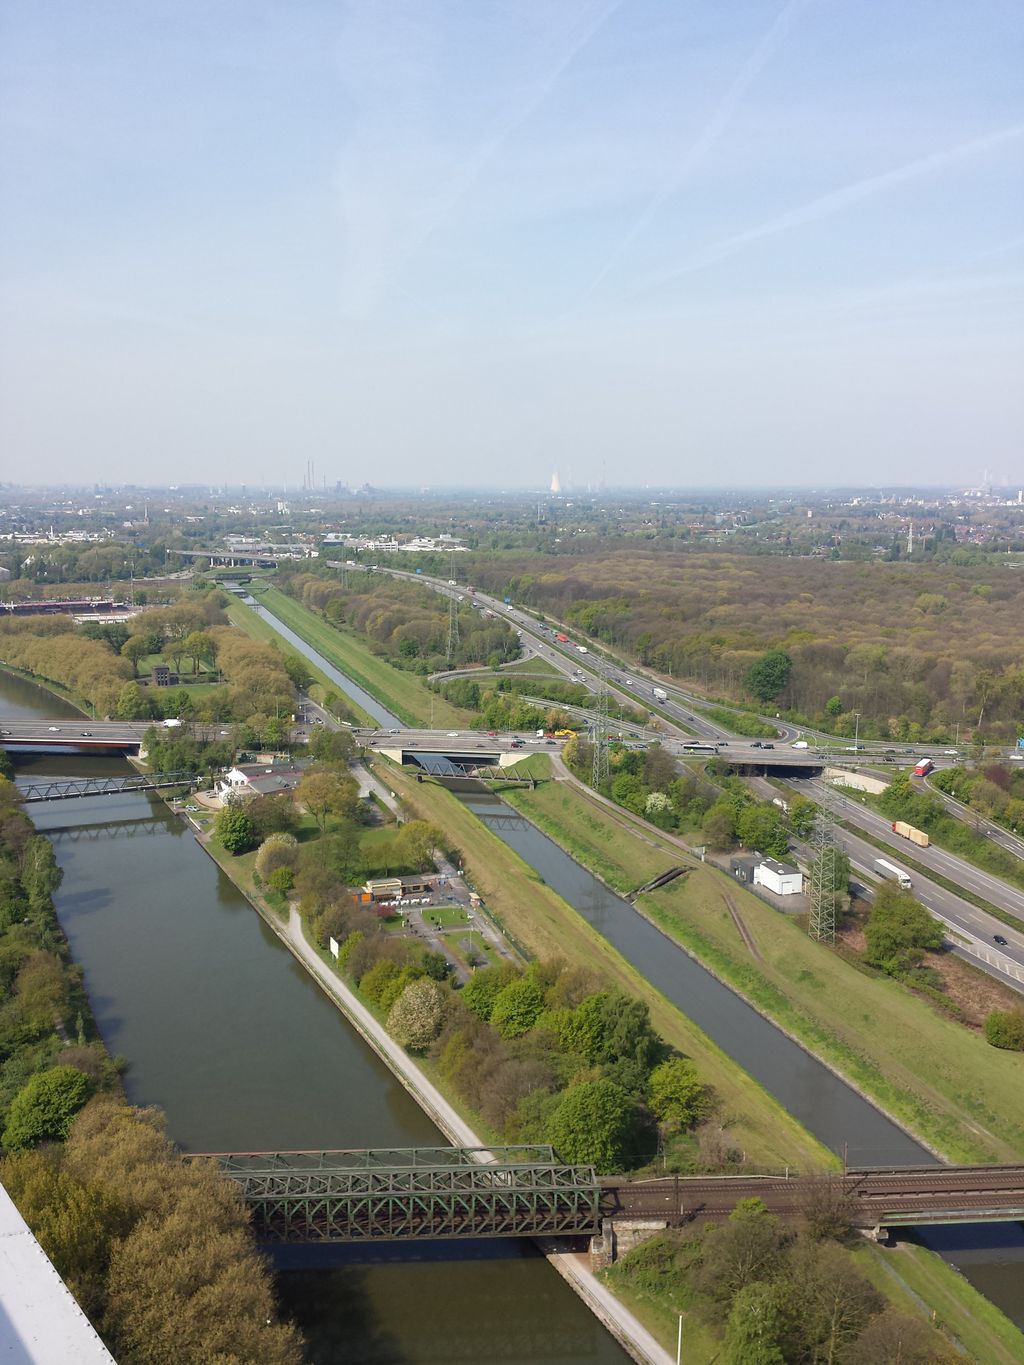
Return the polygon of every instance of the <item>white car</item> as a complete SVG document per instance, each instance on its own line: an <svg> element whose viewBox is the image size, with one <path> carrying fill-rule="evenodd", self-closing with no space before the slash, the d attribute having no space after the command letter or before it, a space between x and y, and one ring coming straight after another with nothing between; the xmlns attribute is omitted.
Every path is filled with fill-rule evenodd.
<svg viewBox="0 0 1024 1365"><path fill-rule="evenodd" d="M457 737L459 736L459 732L448 732L448 737Z"/></svg>
<svg viewBox="0 0 1024 1365"><path fill-rule="evenodd" d="M48 728L49 732L54 733L59 733L61 728L57 726L49 726Z"/></svg>

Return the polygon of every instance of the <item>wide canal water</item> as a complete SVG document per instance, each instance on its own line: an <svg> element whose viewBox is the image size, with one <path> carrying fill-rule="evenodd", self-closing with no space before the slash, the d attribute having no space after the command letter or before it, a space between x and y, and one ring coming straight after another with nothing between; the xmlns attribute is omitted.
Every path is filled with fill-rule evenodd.
<svg viewBox="0 0 1024 1365"><path fill-rule="evenodd" d="M167 1112L170 1136L190 1150L278 1150L435 1145L443 1138L194 839L191 829L154 797L138 793L42 804L29 808L38 828L52 838L65 878L55 902L76 959L83 967L95 1015L109 1050L130 1060L125 1087L133 1104L157 1104ZM367 1365L440 1365L452 1361L546 1362L550 1365L625 1365L627 1356L569 1288L525 1242L494 1243L373 1251L338 1248L332 1270L293 1270L278 1276L282 1299L307 1334L311 1361L363 1361ZM75 717L79 713L42 690L0 673L0 717ZM18 760L18 778L112 774L127 770L122 759L52 755ZM289 1265L304 1263L300 1252L289 1254Z"/></svg>

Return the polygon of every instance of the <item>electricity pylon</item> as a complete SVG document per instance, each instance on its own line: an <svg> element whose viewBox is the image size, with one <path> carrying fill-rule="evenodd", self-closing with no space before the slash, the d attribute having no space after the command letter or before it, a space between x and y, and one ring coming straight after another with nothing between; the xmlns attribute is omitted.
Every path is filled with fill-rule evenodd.
<svg viewBox="0 0 1024 1365"><path fill-rule="evenodd" d="M835 817L827 774L829 756L826 751L822 756L824 768L821 789L821 794L811 839L812 854L809 895L810 902L809 933L811 937L823 942L834 943L836 935L836 916L838 847L836 841Z"/></svg>
<svg viewBox="0 0 1024 1365"><path fill-rule="evenodd" d="M592 752L592 786L596 791L609 776L608 733L608 715L609 695L606 678L601 674L593 706L594 720L594 730Z"/></svg>
<svg viewBox="0 0 1024 1365"><path fill-rule="evenodd" d="M459 644L459 629L457 596L454 590L450 590L449 603L448 626L446 656L449 667L451 667Z"/></svg>

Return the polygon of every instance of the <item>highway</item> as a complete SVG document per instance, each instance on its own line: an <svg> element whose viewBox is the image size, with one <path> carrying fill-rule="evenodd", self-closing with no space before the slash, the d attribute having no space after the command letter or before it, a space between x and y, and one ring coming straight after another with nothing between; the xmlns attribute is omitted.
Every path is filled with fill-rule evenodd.
<svg viewBox="0 0 1024 1365"><path fill-rule="evenodd" d="M981 832L993 842L1019 858L1024 859L1024 838L987 819L960 801L945 793L925 778L930 795L941 803L951 815Z"/></svg>
<svg viewBox="0 0 1024 1365"><path fill-rule="evenodd" d="M910 859L996 905L1024 921L1024 890L1017 887L934 845L922 849L892 831L890 821L859 801L832 790L832 804L837 813L892 848L897 864L901 857ZM823 783L819 780L812 780L816 799L820 799Z"/></svg>

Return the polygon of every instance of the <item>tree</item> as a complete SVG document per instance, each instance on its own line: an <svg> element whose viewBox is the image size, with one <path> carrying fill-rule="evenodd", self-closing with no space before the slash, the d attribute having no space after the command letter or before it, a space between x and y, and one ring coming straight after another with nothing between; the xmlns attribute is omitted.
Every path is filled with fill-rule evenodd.
<svg viewBox="0 0 1024 1365"><path fill-rule="evenodd" d="M789 842L778 808L768 804L749 804L741 810L737 823L737 835L743 845L772 857L784 858L789 850Z"/></svg>
<svg viewBox="0 0 1024 1365"><path fill-rule="evenodd" d="M785 1365L786 1359L781 1343L787 1326L784 1292L774 1283L755 1282L745 1286L736 1296L729 1314L726 1328L724 1358L728 1365Z"/></svg>
<svg viewBox="0 0 1024 1365"><path fill-rule="evenodd" d="M119 693L116 705L116 714L119 719L126 720L139 720L149 718L152 714L149 699L136 681L129 681L124 684Z"/></svg>
<svg viewBox="0 0 1024 1365"><path fill-rule="evenodd" d="M604 1024L604 1045L600 1060L606 1064L622 1059L638 1062L647 1071L656 1060L664 1045L651 1026L649 1008L646 1003L619 990L612 990L602 997L602 1009Z"/></svg>
<svg viewBox="0 0 1024 1365"><path fill-rule="evenodd" d="M845 707L839 695L834 695L826 701L824 709L826 714L831 717L837 717L843 713Z"/></svg>
<svg viewBox="0 0 1024 1365"><path fill-rule="evenodd" d="M866 947L864 960L893 976L906 971L921 961L925 950L937 950L943 942L943 927L910 893L892 882L886 881L878 887L865 932Z"/></svg>
<svg viewBox="0 0 1024 1365"><path fill-rule="evenodd" d="M272 871L268 880L271 890L285 895L292 889L294 882L294 874L291 868L286 866L279 866Z"/></svg>
<svg viewBox="0 0 1024 1365"><path fill-rule="evenodd" d="M42 836L34 836L27 844L23 854L20 880L33 908L46 907L63 881L63 872L58 864L50 841Z"/></svg>
<svg viewBox="0 0 1024 1365"><path fill-rule="evenodd" d="M398 850L401 857L421 870L432 865L435 852L443 847L444 833L437 825L423 820L412 820L402 826L398 839Z"/></svg>
<svg viewBox="0 0 1024 1365"><path fill-rule="evenodd" d="M962 1365L963 1356L943 1339L940 1334L918 1318L910 1317L893 1308L888 1308L873 1318L856 1338L843 1357L844 1365Z"/></svg>
<svg viewBox="0 0 1024 1365"><path fill-rule="evenodd" d="M736 834L736 816L732 806L722 801L718 801L707 812L702 823L702 837L707 845L716 850L729 849L734 843Z"/></svg>
<svg viewBox="0 0 1024 1365"><path fill-rule="evenodd" d="M754 1198L740 1201L725 1224L710 1229L703 1239L701 1263L696 1279L697 1286L721 1309L729 1305L745 1286L774 1278L780 1268L780 1252L785 1242L785 1236L778 1218L770 1213L761 1200Z"/></svg>
<svg viewBox="0 0 1024 1365"><path fill-rule="evenodd" d="M612 1082L604 1078L593 1081L583 1081L566 1091L550 1121L548 1129L549 1140L564 1161L573 1164L593 1165L602 1174L622 1169L632 1151L637 1116L634 1104L623 1090Z"/></svg>
<svg viewBox="0 0 1024 1365"><path fill-rule="evenodd" d="M325 726L314 726L310 736L308 748L311 756L316 762L325 766L346 766L352 754L353 744L351 734L346 730L335 731Z"/></svg>
<svg viewBox="0 0 1024 1365"><path fill-rule="evenodd" d="M817 812L817 805L807 797L798 794L790 799L788 815L794 832L801 838L809 838L812 832Z"/></svg>
<svg viewBox="0 0 1024 1365"><path fill-rule="evenodd" d="M151 653L158 652L158 648L155 650L150 648L151 642L147 636L141 635L133 635L122 645L119 653L131 663L133 670L133 676L137 678L140 661Z"/></svg>
<svg viewBox="0 0 1024 1365"><path fill-rule="evenodd" d="M787 1296L792 1319L792 1332L788 1358L817 1360L829 1364L843 1360L849 1347L884 1305L881 1295L852 1265L848 1253L834 1242L801 1239L791 1251L786 1268Z"/></svg>
<svg viewBox="0 0 1024 1365"><path fill-rule="evenodd" d="M296 800L312 814L321 830L325 830L328 817L334 815L351 820L358 807L358 788L354 778L346 774L321 770L308 773L301 781L296 790Z"/></svg>
<svg viewBox="0 0 1024 1365"><path fill-rule="evenodd" d="M104 1305L106 1276L113 1242L128 1232L132 1220L122 1200L113 1192L96 1183L83 1181L60 1169L54 1157L39 1151L26 1150L13 1153L0 1164L0 1179L45 1252L88 1315L99 1318Z"/></svg>
<svg viewBox="0 0 1024 1365"><path fill-rule="evenodd" d="M544 1008L544 995L538 985L528 976L521 976L505 985L496 996L490 1014L490 1022L503 1038L514 1038L526 1033L536 1022Z"/></svg>
<svg viewBox="0 0 1024 1365"><path fill-rule="evenodd" d="M764 704L772 700L782 692L789 682L792 670L792 658L785 650L773 649L766 653L750 667L744 677L744 688Z"/></svg>
<svg viewBox="0 0 1024 1365"><path fill-rule="evenodd" d="M1024 1008L1018 1006L1006 1011L993 1010L985 1017L984 1030L986 1039L990 1045L998 1048L1024 1052Z"/></svg>
<svg viewBox="0 0 1024 1365"><path fill-rule="evenodd" d="M17 1094L11 1104L3 1137L3 1145L11 1151L26 1147L41 1141L66 1137L74 1117L86 1102L94 1089L92 1083L77 1067L57 1066L33 1075Z"/></svg>
<svg viewBox="0 0 1024 1365"><path fill-rule="evenodd" d="M446 993L443 987L429 978L421 978L408 984L390 1009L387 1021L388 1030L402 1046L414 1050L422 1050L437 1038L441 1028Z"/></svg>
<svg viewBox="0 0 1024 1365"><path fill-rule="evenodd" d="M475 971L461 992L461 999L471 1012L485 1022L490 1020L495 1001L506 985L517 978L519 974L514 966L508 962Z"/></svg>
<svg viewBox="0 0 1024 1365"><path fill-rule="evenodd" d="M182 654L193 661L193 674L197 676L201 662L211 666L217 658L217 643L211 634L205 631L193 631L187 635L180 646Z"/></svg>
<svg viewBox="0 0 1024 1365"><path fill-rule="evenodd" d="M252 824L244 810L236 804L232 803L224 806L217 816L215 823L215 834L226 851L236 856L245 852L252 848L255 841L255 835Z"/></svg>
<svg viewBox="0 0 1024 1365"><path fill-rule="evenodd" d="M682 1128L689 1128L701 1117L707 1108L708 1090L701 1080L693 1062L686 1058L676 1057L663 1062L652 1071L649 1083L650 1107L662 1123L670 1123Z"/></svg>
<svg viewBox="0 0 1024 1365"><path fill-rule="evenodd" d="M255 859L255 869L262 878L268 881L274 871L281 868L293 869L297 858L298 846L294 835L279 831L268 836L260 846Z"/></svg>

